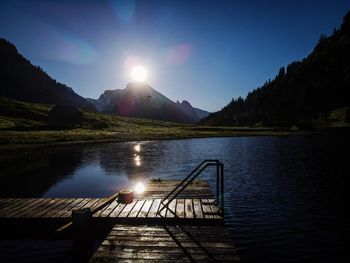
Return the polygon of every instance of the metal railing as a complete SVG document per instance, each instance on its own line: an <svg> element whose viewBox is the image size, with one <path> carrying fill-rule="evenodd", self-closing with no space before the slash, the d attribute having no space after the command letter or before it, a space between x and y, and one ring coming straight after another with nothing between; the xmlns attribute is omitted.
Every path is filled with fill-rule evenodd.
<svg viewBox="0 0 350 263"><path fill-rule="evenodd" d="M204 214L219 215L224 219L224 165L218 160L204 160L185 178L171 191L170 191L168 195L162 199L161 204L164 206L156 213L160 214L162 210L167 209L177 217L176 213L173 212L168 206L181 192L185 190L187 186L191 184L206 168L212 166L216 166L216 198L214 202L210 203L201 203L207 205L215 205L219 208L218 212L208 212Z"/></svg>

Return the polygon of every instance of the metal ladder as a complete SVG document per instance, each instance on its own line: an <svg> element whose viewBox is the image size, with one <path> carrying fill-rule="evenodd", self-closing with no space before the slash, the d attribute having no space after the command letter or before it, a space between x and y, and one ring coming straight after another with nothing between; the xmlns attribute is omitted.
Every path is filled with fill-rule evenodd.
<svg viewBox="0 0 350 263"><path fill-rule="evenodd" d="M218 212L205 212L205 214L210 215L219 215L224 219L224 165L218 160L204 160L185 178L171 191L170 191L168 195L161 200L161 204L164 206L157 212L160 216L161 210L167 209L177 217L177 215L168 207L171 202L189 185L208 167L212 166L216 166L216 198L214 202L202 202L203 205L215 205L219 208Z"/></svg>

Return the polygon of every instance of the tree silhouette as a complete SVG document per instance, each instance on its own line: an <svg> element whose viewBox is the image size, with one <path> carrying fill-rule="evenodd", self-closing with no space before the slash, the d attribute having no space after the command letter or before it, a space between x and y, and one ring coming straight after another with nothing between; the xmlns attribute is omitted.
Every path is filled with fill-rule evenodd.
<svg viewBox="0 0 350 263"><path fill-rule="evenodd" d="M321 116L325 117L332 110L344 107L349 106L350 102L350 12L348 12L339 30L335 30L332 36L321 35L320 40L314 49L312 53L301 61L296 61L289 64L286 69L282 66L273 80L266 81L264 85L248 93L245 99L240 98L236 99L232 99L230 103L221 110L208 116L201 121L202 124L217 125L243 125L250 126L254 125L277 126L288 128L294 125L304 129L311 129L314 120L319 120Z"/></svg>

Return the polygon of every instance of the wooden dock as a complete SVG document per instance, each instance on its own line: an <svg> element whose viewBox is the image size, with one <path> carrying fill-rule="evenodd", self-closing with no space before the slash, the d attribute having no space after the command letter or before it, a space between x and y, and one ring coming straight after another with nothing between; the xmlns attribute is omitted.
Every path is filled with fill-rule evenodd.
<svg viewBox="0 0 350 263"><path fill-rule="evenodd" d="M89 262L172 262L239 262L240 260L233 245L225 226L150 226L146 225L142 226L135 226L115 225L112 230L96 251Z"/></svg>
<svg viewBox="0 0 350 263"><path fill-rule="evenodd" d="M156 213L161 207L161 199L171 190L175 187L178 181L150 181L147 185L147 189L143 195L135 198L133 203L127 205L119 203L115 200L107 206L94 214L93 217L109 219L119 222L128 222L130 221L144 223L149 223L153 218L158 222L167 222L175 221L175 214L165 208L160 215ZM48 219L52 218L59 219L69 219L73 210L85 208L92 208L105 202L106 198L12 198L10 199L0 199L0 218L11 218L36 219L43 218ZM207 212L215 213L219 209L214 205L207 205L214 200L207 182L203 181L195 181L192 185L177 198L170 203L169 207L177 216L176 220L190 220L195 219L197 223L202 220L208 220L223 219L217 215L206 215Z"/></svg>
<svg viewBox="0 0 350 263"><path fill-rule="evenodd" d="M212 202L214 201L212 193L206 181L194 181L175 199L171 202L168 209L162 209L161 214L157 212L162 208L161 201L179 182L174 180L150 180L147 185L145 193L141 196L137 196L131 204L122 204L115 200L93 214L93 222L105 222L112 223L112 227L100 245L91 258L89 262L221 262L235 262L239 261L236 251L225 227L223 218L215 212L219 210ZM69 221L73 210L88 208L92 209L105 202L107 198L11 198L9 199L0 199L0 222L8 223L12 221L20 222L31 221L46 222L53 220L56 225L65 223Z"/></svg>

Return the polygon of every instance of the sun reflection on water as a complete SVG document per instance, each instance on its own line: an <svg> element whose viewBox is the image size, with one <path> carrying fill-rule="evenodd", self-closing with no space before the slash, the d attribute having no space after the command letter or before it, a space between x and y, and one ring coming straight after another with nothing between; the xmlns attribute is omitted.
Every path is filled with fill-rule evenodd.
<svg viewBox="0 0 350 263"><path fill-rule="evenodd" d="M136 154L135 152L134 156L134 161L136 166L141 166L141 158L139 154L141 150L141 144L139 143L133 146L134 150L134 151L138 153Z"/></svg>
<svg viewBox="0 0 350 263"><path fill-rule="evenodd" d="M134 159L136 166L140 166L141 164L141 159L139 155L135 155Z"/></svg>
<svg viewBox="0 0 350 263"><path fill-rule="evenodd" d="M138 144L134 146L134 150L137 152L140 152L141 150L141 146L142 145Z"/></svg>

